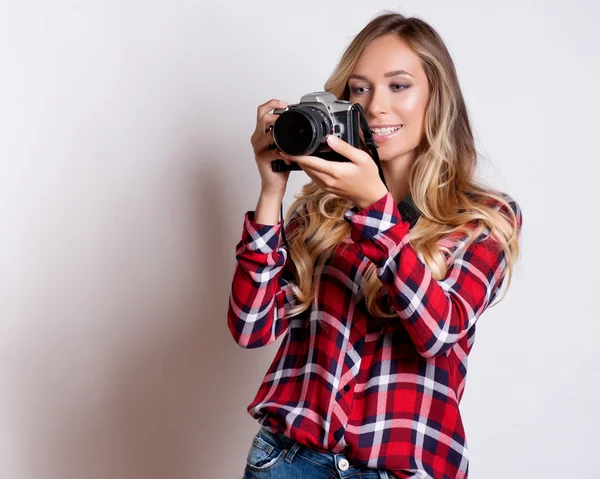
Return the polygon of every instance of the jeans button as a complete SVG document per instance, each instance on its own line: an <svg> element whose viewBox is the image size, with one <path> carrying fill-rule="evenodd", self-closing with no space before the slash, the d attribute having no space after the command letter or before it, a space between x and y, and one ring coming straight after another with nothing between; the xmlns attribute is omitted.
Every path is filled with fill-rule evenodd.
<svg viewBox="0 0 600 479"><path fill-rule="evenodd" d="M339 469L343 471L347 470L349 467L349 463L347 459L345 458L343 458L339 460L338 465Z"/></svg>

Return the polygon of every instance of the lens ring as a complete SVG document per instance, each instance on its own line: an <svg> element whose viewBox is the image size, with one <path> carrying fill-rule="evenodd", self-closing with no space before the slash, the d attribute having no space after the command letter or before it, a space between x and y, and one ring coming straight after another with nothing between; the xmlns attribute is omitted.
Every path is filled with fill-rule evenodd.
<svg viewBox="0 0 600 479"><path fill-rule="evenodd" d="M320 144L331 129L331 123L328 116L324 112L318 108L309 106L298 106L298 107L290 109L280 115L274 124L273 133L274 140L279 149L292 156L301 155L309 155L315 152Z"/></svg>

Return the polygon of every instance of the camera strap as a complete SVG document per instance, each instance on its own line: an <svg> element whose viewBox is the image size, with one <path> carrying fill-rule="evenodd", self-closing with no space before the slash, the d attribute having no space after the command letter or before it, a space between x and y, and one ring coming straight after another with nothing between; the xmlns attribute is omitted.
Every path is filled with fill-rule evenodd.
<svg viewBox="0 0 600 479"><path fill-rule="evenodd" d="M358 115L361 129L363 133L365 143L367 147L371 153L372 157L378 168L379 174L381 179L389 192L385 179L379 156L377 150L377 146L375 142L371 133L361 105L356 103L351 107L358 112Z"/></svg>

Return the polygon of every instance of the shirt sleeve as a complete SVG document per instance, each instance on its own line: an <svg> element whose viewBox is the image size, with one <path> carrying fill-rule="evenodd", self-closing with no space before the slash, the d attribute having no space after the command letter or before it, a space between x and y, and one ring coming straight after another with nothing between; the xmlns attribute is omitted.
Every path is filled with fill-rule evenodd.
<svg viewBox="0 0 600 479"><path fill-rule="evenodd" d="M283 220L273 226L254 222L254 211L247 211L244 218L241 241L236 245L236 263L229 297L228 316L228 326L235 341L243 348L255 348L264 346L273 342L288 329L289 320L284 317L288 309L296 304L296 297L292 291L291 258L281 235ZM298 213L294 212L290 219L290 223ZM286 238L289 229L286 223Z"/></svg>
<svg viewBox="0 0 600 479"><path fill-rule="evenodd" d="M496 239L491 236L485 237L489 230L485 230L481 235L456 255L444 279L436 281L409 241L409 223L403 219L389 191L382 198L362 210L355 207L345 212L345 218L351 225L351 237L361 252L376 265L378 277L387 288L391 303L409 334L418 352L426 358L444 354L465 335L496 296L504 278L499 279L507 265L504 252ZM519 206L509 195L504 194L517 218L519 236L522 223L522 214Z"/></svg>

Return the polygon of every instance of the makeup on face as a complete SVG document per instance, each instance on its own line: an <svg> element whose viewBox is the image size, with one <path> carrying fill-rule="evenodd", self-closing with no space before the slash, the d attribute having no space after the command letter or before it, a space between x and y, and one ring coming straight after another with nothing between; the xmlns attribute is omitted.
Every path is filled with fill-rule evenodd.
<svg viewBox="0 0 600 479"><path fill-rule="evenodd" d="M423 133L423 119L428 97L427 80L418 56L405 42L393 35L376 38L365 48L348 79L347 86L350 92L349 100L362 106L375 142L380 147L386 146L382 159L397 157L417 146Z"/></svg>

